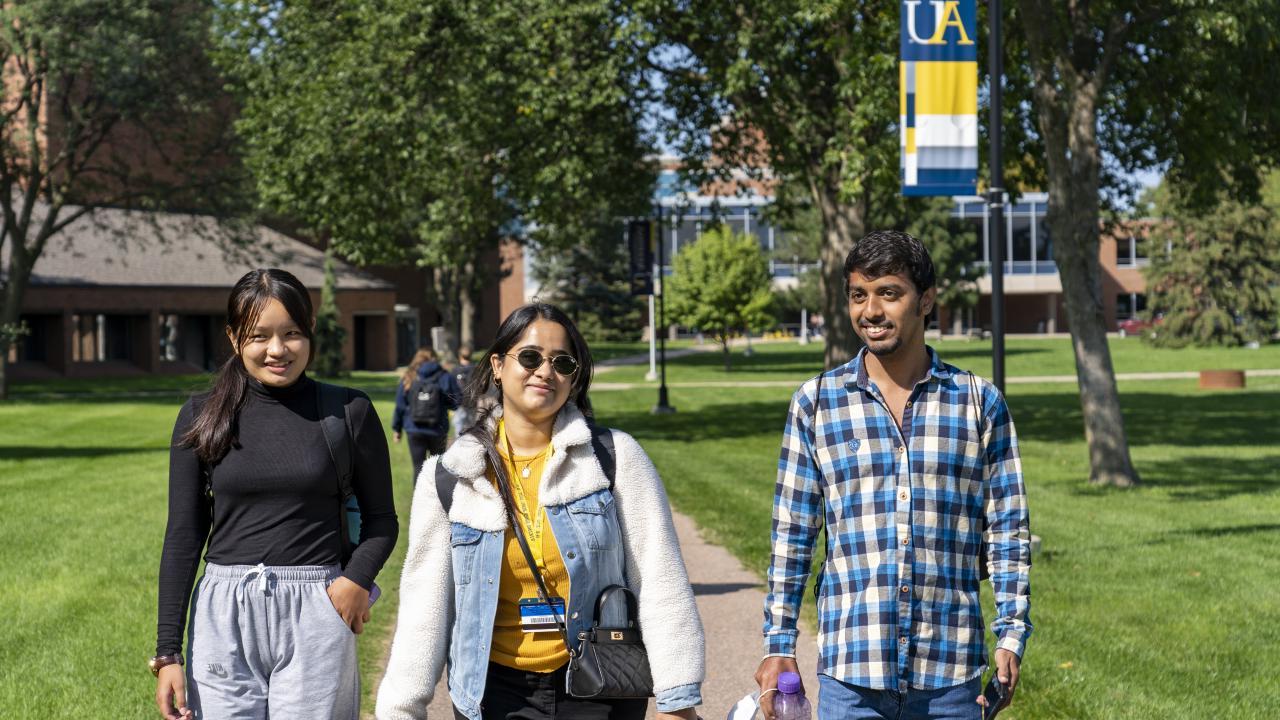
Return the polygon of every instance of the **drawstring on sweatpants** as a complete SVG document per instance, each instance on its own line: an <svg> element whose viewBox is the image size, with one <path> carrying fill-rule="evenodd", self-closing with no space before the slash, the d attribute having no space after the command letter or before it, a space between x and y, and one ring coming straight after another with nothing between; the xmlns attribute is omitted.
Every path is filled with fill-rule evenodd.
<svg viewBox="0 0 1280 720"><path fill-rule="evenodd" d="M243 600L242 592L245 584L252 576L256 575L258 582L258 590L263 595L269 594L269 573L267 567L261 562L251 568L242 575L236 589L236 598L238 602Z"/></svg>

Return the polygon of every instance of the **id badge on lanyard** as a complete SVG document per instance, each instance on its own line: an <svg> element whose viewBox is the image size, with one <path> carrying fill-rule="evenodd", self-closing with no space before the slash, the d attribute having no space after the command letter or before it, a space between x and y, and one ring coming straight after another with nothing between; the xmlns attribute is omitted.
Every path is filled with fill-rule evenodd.
<svg viewBox="0 0 1280 720"><path fill-rule="evenodd" d="M550 598L550 604L544 603L540 598L522 598L519 603L522 631L527 632L553 632L558 631L557 617L563 619L565 615L565 602L563 598L555 597Z"/></svg>

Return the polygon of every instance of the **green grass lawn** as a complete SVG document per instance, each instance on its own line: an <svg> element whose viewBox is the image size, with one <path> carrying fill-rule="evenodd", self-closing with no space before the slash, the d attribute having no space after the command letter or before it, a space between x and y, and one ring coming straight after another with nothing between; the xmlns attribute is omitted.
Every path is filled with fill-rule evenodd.
<svg viewBox="0 0 1280 720"><path fill-rule="evenodd" d="M817 342L802 346L794 342L755 342L750 358L738 346L732 349L731 372L723 371L723 358L718 346L705 345L706 350L668 363L667 383L748 380L752 381L787 380L815 375L821 366L822 344ZM1110 338L1110 347L1117 373L1188 371L1221 368L1246 369L1280 369L1280 343L1273 343L1254 350L1239 348L1192 349L1174 350L1153 348L1137 338ZM1069 339L1061 338L1031 339L1017 338L1006 342L1006 377L1074 375L1075 367ZM991 372L991 341L945 340L932 343L947 362L989 377ZM644 383L646 365L615 368L600 376L602 383Z"/></svg>
<svg viewBox="0 0 1280 720"><path fill-rule="evenodd" d="M168 441L181 399L170 397L121 400L14 402L0 404L0 494L3 498L4 521L0 528L0 604L6 615L0 654L0 716L6 719L74 716L106 719L159 717L153 705L154 681L144 662L154 653L156 580L166 516ZM381 575L384 592L371 624L359 641L366 707L370 707L394 608L398 605L398 579L404 547L402 542ZM405 444L391 446L397 503L404 524L411 494L410 463ZM379 402L376 407L385 424L390 418L390 402Z"/></svg>
<svg viewBox="0 0 1280 720"><path fill-rule="evenodd" d="M1034 530L1045 542L1032 570L1034 632L1016 706L1002 718L1265 718L1280 705L1274 668L1280 665L1280 603L1276 603L1280 533L1280 378L1251 378L1244 392L1200 392L1193 381L1120 383L1134 458L1145 485L1133 491L1111 491L1089 487L1078 400L1073 384L1009 385L1009 400L1020 431ZM7 719L75 715L93 718L152 718L154 682L143 664L154 648L155 583L165 520L167 444L180 396L20 400L0 404L0 489L5 517L0 526L0 604L7 616L0 649L0 715ZM649 388L592 394L601 420L636 434L661 469L674 503L755 571L767 564L770 506L780 433L792 387L690 388L671 390L675 416L650 416L655 393ZM672 361L668 379L800 380L816 372L819 346L758 345L756 354L727 376L702 354ZM1257 351L1154 351L1131 339L1112 341L1120 371L1146 361L1162 370L1208 367L1280 367L1274 345ZM394 608L403 541L382 575L385 595L360 645L368 710ZM1070 373L1066 341L1011 341L1010 376ZM389 420L394 374L358 375L350 383L373 389L383 421ZM410 489L407 450L392 446L401 524L407 525ZM945 359L983 372L982 343L941 345ZM136 391L168 380L114 384L114 392ZM40 386L39 393L84 388L64 381ZM17 396L37 390L19 384ZM725 709L704 708L708 718Z"/></svg>
<svg viewBox="0 0 1280 720"><path fill-rule="evenodd" d="M1072 384L1010 385L1009 401L1019 429L1034 531L1044 539L1032 572L1032 617L1034 625L1017 704L1003 718L1265 718L1280 708L1280 687L1272 670L1280 661L1280 603L1275 602L1280 565L1280 429L1274 421L1280 404L1280 378L1251 379L1249 392L1200 392L1193 381L1120 383L1134 459L1146 484L1128 492L1090 487L1078 399ZM761 576L767 564L771 501L780 433L790 392L777 388L673 389L671 401L680 412L667 418L650 415L651 393L600 393L593 399L605 421L629 429L642 441L661 471L674 503ZM992 606L989 591L984 591L988 617Z"/></svg>

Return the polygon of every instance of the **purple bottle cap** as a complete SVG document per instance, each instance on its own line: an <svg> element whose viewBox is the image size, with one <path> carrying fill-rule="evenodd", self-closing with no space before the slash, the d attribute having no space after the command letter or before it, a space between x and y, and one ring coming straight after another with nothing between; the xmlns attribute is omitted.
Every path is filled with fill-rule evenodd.
<svg viewBox="0 0 1280 720"><path fill-rule="evenodd" d="M801 687L801 681L800 676L796 673L787 671L780 674L778 679L777 688L780 693L787 694L794 694L798 693Z"/></svg>

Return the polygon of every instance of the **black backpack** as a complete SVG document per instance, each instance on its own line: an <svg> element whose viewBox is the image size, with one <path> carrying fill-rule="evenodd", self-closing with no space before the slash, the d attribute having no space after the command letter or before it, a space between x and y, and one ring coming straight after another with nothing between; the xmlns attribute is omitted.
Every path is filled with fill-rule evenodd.
<svg viewBox="0 0 1280 720"><path fill-rule="evenodd" d="M409 414L414 424L423 429L440 429L444 406L443 389L438 381L443 372L442 368L415 381L409 390L408 403Z"/></svg>
<svg viewBox="0 0 1280 720"><path fill-rule="evenodd" d="M609 483L609 490L613 490L616 473L616 456L611 429L591 424L591 441L594 453ZM435 478L438 497L447 516L451 508L454 490L458 479L437 459Z"/></svg>

